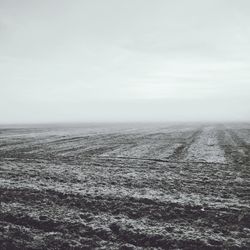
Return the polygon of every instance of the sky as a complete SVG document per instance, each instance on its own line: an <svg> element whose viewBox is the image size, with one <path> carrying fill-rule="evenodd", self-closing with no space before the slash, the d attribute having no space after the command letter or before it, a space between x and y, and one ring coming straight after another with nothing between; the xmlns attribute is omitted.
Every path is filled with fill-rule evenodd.
<svg viewBox="0 0 250 250"><path fill-rule="evenodd" d="M183 121L250 121L250 0L81 0L0 0L0 123L79 122L127 122L148 121L152 122Z"/></svg>

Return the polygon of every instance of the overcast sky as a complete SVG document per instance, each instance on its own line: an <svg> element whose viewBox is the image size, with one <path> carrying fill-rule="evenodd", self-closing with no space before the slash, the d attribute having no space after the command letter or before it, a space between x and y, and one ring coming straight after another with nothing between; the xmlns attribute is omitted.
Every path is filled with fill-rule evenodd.
<svg viewBox="0 0 250 250"><path fill-rule="evenodd" d="M250 0L95 0L0 0L0 123L109 121L180 121L203 120L250 120Z"/></svg>

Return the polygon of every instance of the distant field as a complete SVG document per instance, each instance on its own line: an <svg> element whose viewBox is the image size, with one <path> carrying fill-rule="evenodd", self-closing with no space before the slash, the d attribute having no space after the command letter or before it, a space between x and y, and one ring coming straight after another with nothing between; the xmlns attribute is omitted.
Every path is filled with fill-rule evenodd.
<svg viewBox="0 0 250 250"><path fill-rule="evenodd" d="M0 128L0 249L151 249L250 249L250 124L203 125L199 124L160 124L112 125L59 126L30 128Z"/></svg>

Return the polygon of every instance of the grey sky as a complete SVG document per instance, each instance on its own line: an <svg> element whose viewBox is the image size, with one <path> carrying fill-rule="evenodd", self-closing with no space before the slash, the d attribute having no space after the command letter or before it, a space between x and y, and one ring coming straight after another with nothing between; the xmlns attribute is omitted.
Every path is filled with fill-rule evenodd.
<svg viewBox="0 0 250 250"><path fill-rule="evenodd" d="M0 123L27 122L94 121L137 121L250 120L250 0L244 0L92 0L0 0Z"/></svg>

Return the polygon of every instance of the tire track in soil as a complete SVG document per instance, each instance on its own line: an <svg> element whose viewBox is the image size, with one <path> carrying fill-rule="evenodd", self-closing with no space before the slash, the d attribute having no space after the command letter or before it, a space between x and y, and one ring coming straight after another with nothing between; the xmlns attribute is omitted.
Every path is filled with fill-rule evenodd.
<svg viewBox="0 0 250 250"><path fill-rule="evenodd" d="M231 129L227 130L227 131L237 146L232 150L231 155L235 163L246 165L250 165L250 145L248 145L245 141L240 138L234 130Z"/></svg>
<svg viewBox="0 0 250 250"><path fill-rule="evenodd" d="M248 145L245 141L241 139L233 129L227 129L223 126L221 126L217 131L219 142L220 147L224 150L226 158L228 159L228 161L237 165L250 165L250 145Z"/></svg>
<svg viewBox="0 0 250 250"><path fill-rule="evenodd" d="M231 183L231 193L234 193L236 197L240 198L241 200L249 203L250 197L250 168L249 170L250 162L250 158L249 145L245 141L240 138L234 130L230 128L226 128L225 126L221 125L217 132L219 142L219 146L224 150L228 163L229 161L228 171L231 171L231 173L234 173L234 179ZM249 208L247 213L250 213Z"/></svg>
<svg viewBox="0 0 250 250"><path fill-rule="evenodd" d="M185 159L187 155L188 151L188 150L192 144L196 141L201 134L203 130L203 127L201 127L195 131L187 141L188 142L182 142L180 146L175 149L172 155L165 159L173 162L185 162Z"/></svg>

